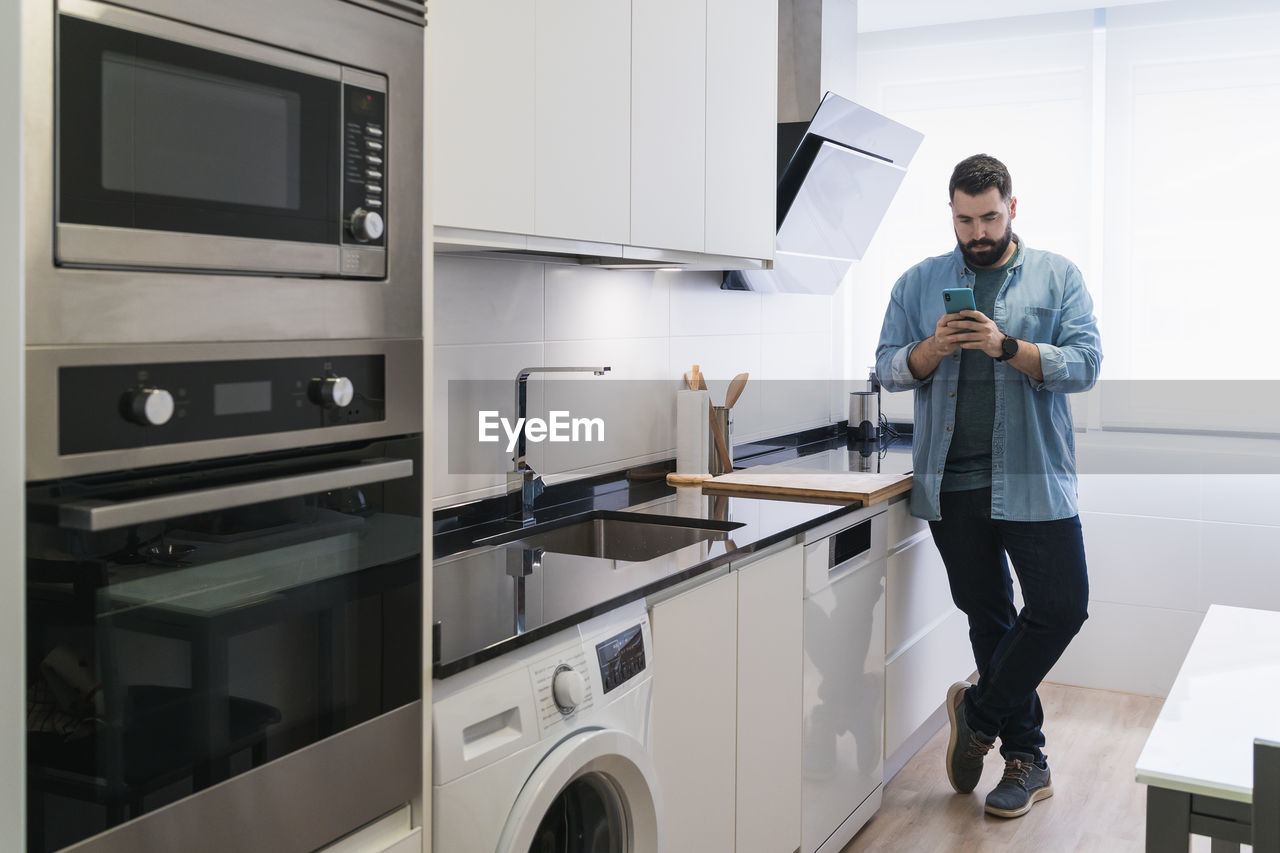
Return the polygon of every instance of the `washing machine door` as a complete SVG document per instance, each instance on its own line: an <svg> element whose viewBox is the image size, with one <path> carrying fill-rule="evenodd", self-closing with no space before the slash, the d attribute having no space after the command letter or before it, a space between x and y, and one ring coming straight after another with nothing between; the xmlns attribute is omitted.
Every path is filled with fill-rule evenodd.
<svg viewBox="0 0 1280 853"><path fill-rule="evenodd" d="M498 844L498 853L649 853L660 850L655 773L651 759L640 742L622 732L605 729L579 731L556 746L535 769L517 797Z"/></svg>

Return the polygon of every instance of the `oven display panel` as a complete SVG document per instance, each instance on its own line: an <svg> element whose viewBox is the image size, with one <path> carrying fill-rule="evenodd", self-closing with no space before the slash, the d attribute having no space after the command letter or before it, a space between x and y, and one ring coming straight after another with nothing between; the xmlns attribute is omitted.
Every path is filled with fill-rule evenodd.
<svg viewBox="0 0 1280 853"><path fill-rule="evenodd" d="M272 407L271 382L267 381L222 383L213 385L213 412L215 416L270 412Z"/></svg>
<svg viewBox="0 0 1280 853"><path fill-rule="evenodd" d="M386 419L384 355L347 355L335 357L258 359L231 361L71 366L58 369L59 452L65 455L375 422Z"/></svg>
<svg viewBox="0 0 1280 853"><path fill-rule="evenodd" d="M644 671L646 667L645 654L641 625L636 625L617 635L596 645L596 650L600 667L604 693L608 693L634 676Z"/></svg>

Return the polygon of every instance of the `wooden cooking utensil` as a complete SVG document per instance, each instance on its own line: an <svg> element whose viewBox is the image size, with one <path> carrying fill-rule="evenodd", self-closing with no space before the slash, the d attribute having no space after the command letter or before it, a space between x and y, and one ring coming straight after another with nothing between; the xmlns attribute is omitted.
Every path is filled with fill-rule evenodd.
<svg viewBox="0 0 1280 853"><path fill-rule="evenodd" d="M695 390L707 390L707 386L703 375L700 370L699 365L695 364L692 370L694 383L693 388Z"/></svg>
<svg viewBox="0 0 1280 853"><path fill-rule="evenodd" d="M744 372L737 375L731 380L726 393L725 408L732 408L740 397L745 387L749 374Z"/></svg>

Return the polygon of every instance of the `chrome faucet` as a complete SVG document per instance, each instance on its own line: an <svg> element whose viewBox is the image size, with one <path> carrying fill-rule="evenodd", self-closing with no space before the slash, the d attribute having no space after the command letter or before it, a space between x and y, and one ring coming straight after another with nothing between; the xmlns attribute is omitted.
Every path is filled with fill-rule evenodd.
<svg viewBox="0 0 1280 853"><path fill-rule="evenodd" d="M612 369L608 366L595 367L525 367L516 376L515 411L519 426L513 458L513 469L507 473L507 517L521 522L524 527L534 523L533 504L544 488L543 479L529 465L526 459L525 420L527 412L526 390L528 377L531 373L566 372L589 372L595 375L603 375Z"/></svg>

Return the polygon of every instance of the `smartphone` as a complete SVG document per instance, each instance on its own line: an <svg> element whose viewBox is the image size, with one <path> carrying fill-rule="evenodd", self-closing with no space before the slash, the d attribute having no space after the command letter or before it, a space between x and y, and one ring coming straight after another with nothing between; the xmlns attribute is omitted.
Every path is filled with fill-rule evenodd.
<svg viewBox="0 0 1280 853"><path fill-rule="evenodd" d="M943 291L944 303L946 308L945 313L957 313L964 310L977 310L972 290L968 288L948 288Z"/></svg>

